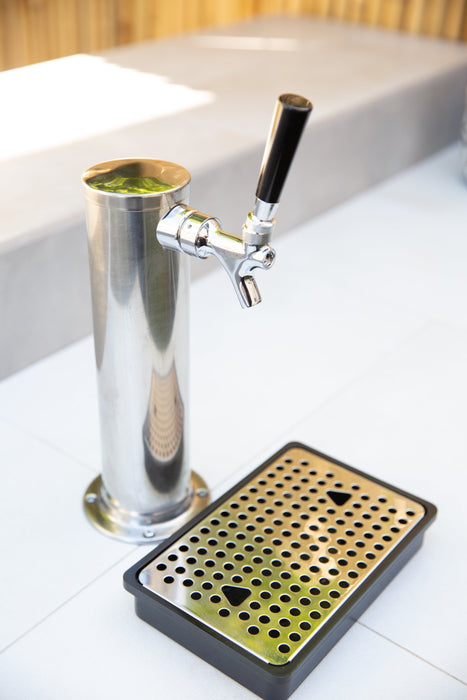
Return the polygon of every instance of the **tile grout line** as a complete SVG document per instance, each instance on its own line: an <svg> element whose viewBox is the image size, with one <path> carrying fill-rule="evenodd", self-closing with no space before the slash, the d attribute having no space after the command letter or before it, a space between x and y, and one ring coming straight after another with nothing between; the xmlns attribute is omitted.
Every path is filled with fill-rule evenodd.
<svg viewBox="0 0 467 700"><path fill-rule="evenodd" d="M81 467L82 467L95 476L97 472L87 464L78 459L59 446L36 434L32 431L13 421L11 421L2 416L0 418L0 422L6 426L13 429L18 430L28 437L36 440L46 447L55 451L59 454L65 457Z"/></svg>
<svg viewBox="0 0 467 700"><path fill-rule="evenodd" d="M97 576L41 619L30 628L0 650L0 655L12 647L45 622L46 620L54 615L74 599L132 554L138 551L139 547L134 547L131 551L127 553L112 564ZM357 619L355 622L362 627L407 653L461 684L467 687L467 683L452 674L387 636L379 632L373 628Z"/></svg>
<svg viewBox="0 0 467 700"><path fill-rule="evenodd" d="M373 360L359 373L347 381L339 388L326 397L314 408L300 419L287 428L281 435L287 435L298 426L311 418L316 413L324 408L329 404L333 402L344 392L363 379L376 368L387 358L396 353L424 331L425 328L429 328L436 320L429 318L416 327L416 329L410 332L398 343L379 355L378 360Z"/></svg>
<svg viewBox="0 0 467 700"><path fill-rule="evenodd" d="M136 552L139 548L135 547L108 567L97 576L87 583L81 588L55 608L47 614L40 620L0 650L0 655L12 647L45 622L46 620L54 615L63 608L70 602L114 568L117 566L132 554Z"/></svg>
<svg viewBox="0 0 467 700"><path fill-rule="evenodd" d="M466 682L459 678L442 668L429 661L415 652L406 647L369 626L359 620L356 620L356 623L375 634L386 641L392 644L400 649L405 651L419 660L425 663L440 672L452 679L460 683L465 686L467 686Z"/></svg>
<svg viewBox="0 0 467 700"><path fill-rule="evenodd" d="M351 378L327 397L311 411L290 426L281 434L285 435L313 415L316 411L320 410L339 396L342 391L344 391L355 382L364 377L374 367L380 362L381 356L377 360L371 361L369 365L358 374ZM86 463L78 459L59 446L52 443L28 429L1 416L0 421L8 426L21 431L26 435L37 440L47 447L66 457L96 476L96 470L91 467ZM426 327L439 320L435 318L427 317L419 325L404 338L401 343L391 347L388 351L383 354L383 357L389 355L414 337ZM254 458L243 463L239 467L240 471L250 463ZM229 476L227 479L222 481L213 488L219 488L225 481L229 481Z"/></svg>
<svg viewBox="0 0 467 700"><path fill-rule="evenodd" d="M409 343L413 339L438 320L431 318L426 318L414 330L409 332L401 341L378 356L378 359L373 360L359 373L351 378L329 395L325 397L322 401L309 412L283 430L274 440L269 443L271 446L271 454L278 450L284 441L290 441L290 435L296 428L309 419L316 413L321 410L334 401L345 391L359 381L380 364L382 359L390 356ZM221 489L223 489L216 497L218 497L234 483L235 473L239 473L239 481L245 473L248 468L253 469L255 464L258 465L258 459L265 461L263 449L255 452L252 456L242 463L232 472L215 485L211 486L211 491ZM228 485L225 489L223 487L224 483Z"/></svg>

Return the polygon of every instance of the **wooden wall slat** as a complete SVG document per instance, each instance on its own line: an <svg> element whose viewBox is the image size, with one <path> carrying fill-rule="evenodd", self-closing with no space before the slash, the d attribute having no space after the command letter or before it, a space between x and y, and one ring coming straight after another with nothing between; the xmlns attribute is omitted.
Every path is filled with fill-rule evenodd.
<svg viewBox="0 0 467 700"><path fill-rule="evenodd" d="M445 11L442 31L441 35L446 38L451 39L459 39L461 35L463 18L465 16L466 6L465 0L446 0L446 7Z"/></svg>
<svg viewBox="0 0 467 700"><path fill-rule="evenodd" d="M205 27L225 25L256 16L285 14L295 16L302 14L333 18L350 22L384 26L389 29L442 37L447 39L467 41L467 0L0 0L0 70L11 68L80 52L91 52L119 45L160 37L171 36Z"/></svg>
<svg viewBox="0 0 467 700"><path fill-rule="evenodd" d="M362 22L369 24L374 25L378 24L381 12L382 0L365 0L362 11Z"/></svg>
<svg viewBox="0 0 467 700"><path fill-rule="evenodd" d="M404 0L384 0L381 7L380 22L381 26L391 29L400 29L401 25L404 5Z"/></svg>
<svg viewBox="0 0 467 700"><path fill-rule="evenodd" d="M422 20L422 33L431 36L440 36L442 28L445 8L445 0L427 0Z"/></svg>
<svg viewBox="0 0 467 700"><path fill-rule="evenodd" d="M202 3L198 0L184 0L183 10L184 24L184 30L188 32L196 29L201 26L201 15Z"/></svg>
<svg viewBox="0 0 467 700"><path fill-rule="evenodd" d="M347 0L346 6L345 19L350 22L355 23L359 23L363 21L363 15L365 4L365 0Z"/></svg>
<svg viewBox="0 0 467 700"><path fill-rule="evenodd" d="M45 0L31 0L27 3L26 24L26 32L27 44L33 63L51 58L49 50L49 34L47 20L48 5ZM21 7L21 2L17 5Z"/></svg>
<svg viewBox="0 0 467 700"><path fill-rule="evenodd" d="M320 16L325 17L329 16L331 3L331 0L312 0L311 4L310 13L316 15Z"/></svg>
<svg viewBox="0 0 467 700"><path fill-rule="evenodd" d="M78 17L77 6L75 0L55 0L56 21L54 25L53 33L56 35L55 38L58 54L58 56L63 56L70 54L77 53L82 50L79 40L78 29Z"/></svg>
<svg viewBox="0 0 467 700"><path fill-rule="evenodd" d="M402 29L411 33L420 33L422 28L423 13L425 4L425 0L408 0L404 8L402 20Z"/></svg>
<svg viewBox="0 0 467 700"><path fill-rule="evenodd" d="M329 12L329 16L333 17L337 19L342 19L345 17L346 5L346 0L331 0L330 8Z"/></svg>
<svg viewBox="0 0 467 700"><path fill-rule="evenodd" d="M30 63L32 59L29 48L27 44L27 19L26 0L19 0L15 3L9 2L5 2L2 7L2 45L3 65L8 68L12 68Z"/></svg>

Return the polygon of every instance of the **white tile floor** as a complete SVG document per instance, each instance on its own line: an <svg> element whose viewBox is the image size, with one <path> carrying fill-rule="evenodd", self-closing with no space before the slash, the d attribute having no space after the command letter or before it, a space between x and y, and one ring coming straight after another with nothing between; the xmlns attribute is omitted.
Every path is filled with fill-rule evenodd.
<svg viewBox="0 0 467 700"><path fill-rule="evenodd" d="M398 699L433 700L467 698L466 580L467 406L467 188L459 181L458 149L454 147L276 241L278 254L276 268L258 279L265 303L250 312L239 310L228 282L217 271L192 285L192 369L191 422L193 466L205 476L217 495L288 440L298 439L438 505L439 517L427 533L423 547L296 692L294 698ZM132 598L122 589L121 573L146 550L116 543L98 534L87 523L81 511L81 495L100 463L92 341L87 339L0 383L1 544L0 605L0 698L7 700L48 700L154 698L247 698L253 695L141 621L134 614Z"/></svg>

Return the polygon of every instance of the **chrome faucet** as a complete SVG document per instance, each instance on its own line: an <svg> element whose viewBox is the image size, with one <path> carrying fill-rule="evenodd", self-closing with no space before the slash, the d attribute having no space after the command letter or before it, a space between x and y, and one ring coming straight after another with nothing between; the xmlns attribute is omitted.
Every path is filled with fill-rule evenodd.
<svg viewBox="0 0 467 700"><path fill-rule="evenodd" d="M157 228L157 238L163 247L203 258L213 255L220 261L230 277L242 307L252 307L262 300L252 272L256 268L269 269L275 260L275 251L269 244L274 227L280 195L305 124L313 106L308 100L298 95L284 94L278 100L260 172L254 209L250 211L243 226L241 237L224 232L218 219L183 205L178 205L162 218Z"/></svg>
<svg viewBox="0 0 467 700"><path fill-rule="evenodd" d="M187 405L188 401L188 308L189 260L185 253L202 259L214 255L228 272L242 307L252 307L262 300L252 272L255 268L270 269L276 255L270 245L280 194L312 105L302 96L287 94L278 99L262 163L254 207L247 217L240 236L224 232L218 219L187 206L190 176L184 168L170 162L146 159L125 159L97 164L84 173L95 348L98 384L103 471L89 486L84 497L85 513L99 530L118 539L135 543L150 543L164 538L206 505L210 496L205 482L188 467Z"/></svg>

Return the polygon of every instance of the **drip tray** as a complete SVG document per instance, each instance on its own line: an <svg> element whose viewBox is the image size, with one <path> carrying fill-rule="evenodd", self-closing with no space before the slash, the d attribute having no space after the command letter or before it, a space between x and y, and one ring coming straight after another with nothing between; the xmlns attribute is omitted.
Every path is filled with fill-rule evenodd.
<svg viewBox="0 0 467 700"><path fill-rule="evenodd" d="M278 700L288 697L421 545L424 531L437 513L434 506L295 442L283 449L124 574L125 586L136 598L136 614L265 699Z"/></svg>

